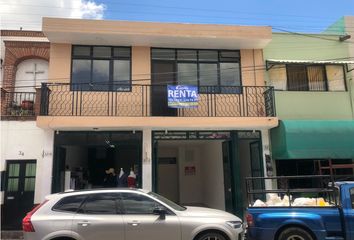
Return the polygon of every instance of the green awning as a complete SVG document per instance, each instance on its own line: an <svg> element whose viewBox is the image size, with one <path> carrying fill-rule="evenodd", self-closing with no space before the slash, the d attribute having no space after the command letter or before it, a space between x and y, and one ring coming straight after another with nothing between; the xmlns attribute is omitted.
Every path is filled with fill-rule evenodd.
<svg viewBox="0 0 354 240"><path fill-rule="evenodd" d="M282 121L279 121L279 126L271 130L271 135L272 153L273 159L283 160L290 159L354 159L354 121L308 120L286 120Z"/></svg>

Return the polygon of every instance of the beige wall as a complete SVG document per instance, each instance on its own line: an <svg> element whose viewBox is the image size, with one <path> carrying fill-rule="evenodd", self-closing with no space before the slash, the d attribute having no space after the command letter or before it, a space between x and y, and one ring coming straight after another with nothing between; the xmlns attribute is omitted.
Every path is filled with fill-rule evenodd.
<svg viewBox="0 0 354 240"><path fill-rule="evenodd" d="M49 102L49 115L58 116L82 115L85 116L105 116L103 115L129 117L146 116L150 116L150 88L147 86L138 86L135 84L143 84L150 85L151 68L150 47L132 46L132 80L134 85L131 92L74 92L70 92L70 85L57 85L49 87L51 91ZM252 117L266 117L263 93L266 89L264 88L248 88L243 90L242 94L215 94L211 100L210 95L200 94L200 99L198 104L198 108L178 110L178 116L193 117L205 117L209 116L232 117L242 117L246 115ZM69 83L71 71L71 44L61 44L51 43L51 57L49 65L49 82L54 82ZM243 86L264 86L263 70L259 67L263 62L262 49L249 49L247 50L241 50L241 66L242 82ZM212 104L214 100L216 107Z"/></svg>
<svg viewBox="0 0 354 240"><path fill-rule="evenodd" d="M51 43L50 50L49 71L48 77L49 76L48 82L53 82L68 83L70 82L71 66L71 45L69 44L61 44Z"/></svg>
<svg viewBox="0 0 354 240"><path fill-rule="evenodd" d="M260 49L241 49L241 59L242 85L245 86L263 86L265 85L263 73L264 71L263 63L264 65L262 50Z"/></svg>

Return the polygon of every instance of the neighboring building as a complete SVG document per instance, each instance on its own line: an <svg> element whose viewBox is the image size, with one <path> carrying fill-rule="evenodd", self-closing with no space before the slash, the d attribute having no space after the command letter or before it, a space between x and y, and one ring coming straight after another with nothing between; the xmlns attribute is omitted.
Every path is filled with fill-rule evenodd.
<svg viewBox="0 0 354 240"><path fill-rule="evenodd" d="M43 31L50 43L49 83L42 87L41 115L37 118L37 127L56 133L50 141L55 143L46 169L54 176L40 179L50 185L43 186L43 192L61 192L67 188L87 188L102 187L106 169L110 168L127 173L133 170L137 176L137 186L155 191L179 203L208 206L242 214L245 203L244 176L264 176L264 157L269 154L269 129L277 126L272 88L264 86L263 69L258 67L264 62L262 50L271 40L271 28L198 24L151 23L120 21L75 20L51 18L43 18ZM194 85L200 91L197 108L169 108L167 98L167 85Z"/></svg>
<svg viewBox="0 0 354 240"><path fill-rule="evenodd" d="M49 193L48 188L51 184L43 180L51 177L51 173L46 165L49 161L47 159L48 148L52 151L53 140L52 131L44 130L36 126L36 117L39 113L40 95L40 88L34 86L40 86L40 82L46 82L48 78L49 44L47 39L42 32L34 31L1 30L1 157L0 161L1 179L1 210L2 214L1 225L2 229L20 229L22 216L33 207L33 204L42 201L43 197Z"/></svg>
<svg viewBox="0 0 354 240"><path fill-rule="evenodd" d="M280 121L278 127L271 130L271 141L272 157L277 175L329 174L331 169L333 174L354 174L354 149L353 145L354 133L353 75L351 64L354 64L354 59L350 58L354 52L347 47L354 45L347 42L352 40L339 41L341 37L347 34L341 33L336 35L332 33L318 34L273 33L272 41L264 50L264 57L266 65L265 78L268 86L274 86L277 112ZM305 183L292 183L296 185ZM328 169L329 164L333 167Z"/></svg>

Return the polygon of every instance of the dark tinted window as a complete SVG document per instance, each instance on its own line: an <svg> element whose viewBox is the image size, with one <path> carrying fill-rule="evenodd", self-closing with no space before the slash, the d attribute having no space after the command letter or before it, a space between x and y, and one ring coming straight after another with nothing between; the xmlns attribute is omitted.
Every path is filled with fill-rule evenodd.
<svg viewBox="0 0 354 240"><path fill-rule="evenodd" d="M350 191L351 200L352 204L352 209L354 209L354 188L351 188Z"/></svg>
<svg viewBox="0 0 354 240"><path fill-rule="evenodd" d="M111 48L109 47L93 47L93 57L110 58L111 56Z"/></svg>
<svg viewBox="0 0 354 240"><path fill-rule="evenodd" d="M131 47L113 47L101 46L97 47L87 46L73 46L72 67L71 81L72 85L71 90L94 91L131 91Z"/></svg>
<svg viewBox="0 0 354 240"><path fill-rule="evenodd" d="M90 214L116 214L120 212L118 211L117 210L117 203L119 200L118 194L99 194L95 195L89 196L81 208L79 212L81 213Z"/></svg>
<svg viewBox="0 0 354 240"><path fill-rule="evenodd" d="M117 57L120 58L130 58L131 53L130 48L125 48L121 47L119 48L114 48L113 53L114 57L117 58Z"/></svg>
<svg viewBox="0 0 354 240"><path fill-rule="evenodd" d="M164 208L162 205L152 199L140 194L132 193L124 193L123 192L122 197L123 206L125 214L153 214L153 210L157 207Z"/></svg>
<svg viewBox="0 0 354 240"><path fill-rule="evenodd" d="M91 51L90 47L86 46L77 46L73 47L73 55L76 56L85 56L89 57L91 53Z"/></svg>
<svg viewBox="0 0 354 240"><path fill-rule="evenodd" d="M175 55L175 50L173 49L152 49L152 59L159 60L175 60L176 56Z"/></svg>
<svg viewBox="0 0 354 240"><path fill-rule="evenodd" d="M61 200L56 204L54 205L53 210L71 212L77 212L83 201L86 197L86 195L78 195L80 196L76 196L66 197Z"/></svg>

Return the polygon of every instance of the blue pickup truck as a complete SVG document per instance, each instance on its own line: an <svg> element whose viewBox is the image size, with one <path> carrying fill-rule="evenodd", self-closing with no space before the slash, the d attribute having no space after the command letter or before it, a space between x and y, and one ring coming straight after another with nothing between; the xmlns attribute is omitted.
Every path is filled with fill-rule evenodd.
<svg viewBox="0 0 354 240"><path fill-rule="evenodd" d="M247 240L354 240L354 181L342 181L340 182L333 182L332 187L327 189L317 189L317 194L324 196L324 193L332 192L336 198L331 200L331 204L319 206L291 206L291 200L288 206L260 206L254 207L250 206L247 210ZM278 190L268 191L279 195L288 193L289 196L299 194L300 190L294 190L288 189L285 191ZM251 193L260 195L261 191L251 191ZM309 193L308 188L301 191ZM263 193L267 193L266 189Z"/></svg>

